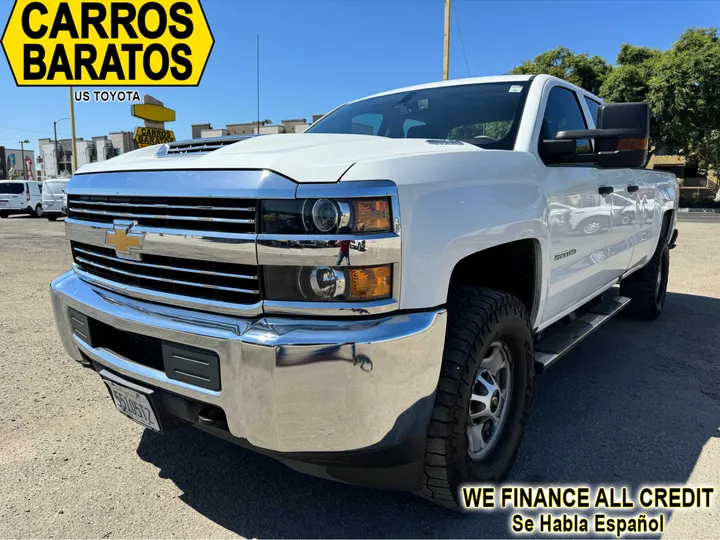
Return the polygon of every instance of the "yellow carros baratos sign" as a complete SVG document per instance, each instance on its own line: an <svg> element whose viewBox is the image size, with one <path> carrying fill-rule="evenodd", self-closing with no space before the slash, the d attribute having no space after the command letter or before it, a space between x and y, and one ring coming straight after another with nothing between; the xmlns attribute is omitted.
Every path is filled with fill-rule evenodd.
<svg viewBox="0 0 720 540"><path fill-rule="evenodd" d="M17 85L22 86L193 86L198 85L214 41L199 0L16 0L2 38L2 45Z"/></svg>
<svg viewBox="0 0 720 540"><path fill-rule="evenodd" d="M171 130L143 127L137 127L135 131L135 140L139 148L142 148L158 144L164 144L170 142L174 142L176 139L173 131Z"/></svg>

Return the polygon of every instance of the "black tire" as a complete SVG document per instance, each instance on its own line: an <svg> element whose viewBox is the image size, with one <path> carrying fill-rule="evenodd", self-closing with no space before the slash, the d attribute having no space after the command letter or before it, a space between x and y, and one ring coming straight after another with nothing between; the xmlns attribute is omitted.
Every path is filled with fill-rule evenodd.
<svg viewBox="0 0 720 540"><path fill-rule="evenodd" d="M533 345L527 310L518 298L502 292L475 287L458 287L450 292L448 303L448 319L445 346L435 403L428 429L423 486L417 494L433 502L454 510L461 510L459 490L465 482L496 483L504 479L511 467L523 436L530 409L534 370ZM502 342L508 351L513 389L510 393L507 416L498 433L496 442L484 459L472 460L468 453L468 423L470 399L481 364L492 344Z"/></svg>
<svg viewBox="0 0 720 540"><path fill-rule="evenodd" d="M31 216L34 218L38 218L43 216L43 212L41 204L38 204L31 212Z"/></svg>
<svg viewBox="0 0 720 540"><path fill-rule="evenodd" d="M8 213L3 212L1 213L0 214L0 218L8 218Z"/></svg>
<svg viewBox="0 0 720 540"><path fill-rule="evenodd" d="M53 222L57 220L58 216L57 216L51 215L53 216L47 216L45 217L49 220L47 221L53 221Z"/></svg>
<svg viewBox="0 0 720 540"><path fill-rule="evenodd" d="M663 240L652 258L644 268L635 272L622 281L620 285L620 295L628 297L631 301L622 313L626 316L637 319L650 321L656 319L662 311L666 295L669 272L669 247Z"/></svg>

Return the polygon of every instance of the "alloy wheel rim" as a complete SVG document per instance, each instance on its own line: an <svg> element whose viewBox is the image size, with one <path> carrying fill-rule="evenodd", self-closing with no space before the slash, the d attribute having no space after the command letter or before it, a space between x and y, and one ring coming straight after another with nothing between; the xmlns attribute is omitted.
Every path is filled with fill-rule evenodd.
<svg viewBox="0 0 720 540"><path fill-rule="evenodd" d="M480 460L487 456L496 445L507 419L509 412L512 395L512 367L509 350L504 343L497 341L490 346L485 357L481 363L473 384L468 411L467 435L468 439L468 456L473 460Z"/></svg>

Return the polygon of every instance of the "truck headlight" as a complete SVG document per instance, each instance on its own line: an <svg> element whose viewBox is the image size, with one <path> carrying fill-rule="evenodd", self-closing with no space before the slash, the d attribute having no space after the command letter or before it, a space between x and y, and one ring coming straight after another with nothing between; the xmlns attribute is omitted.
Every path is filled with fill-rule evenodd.
<svg viewBox="0 0 720 540"><path fill-rule="evenodd" d="M264 280L267 299L281 301L370 301L390 298L392 293L392 264L368 267L333 267L325 266L309 267L265 266L264 271Z"/></svg>
<svg viewBox="0 0 720 540"><path fill-rule="evenodd" d="M391 207L389 198L385 198L342 199L318 199L264 200L262 204L261 223L261 233L270 234L326 234L349 233L359 234L392 231Z"/></svg>

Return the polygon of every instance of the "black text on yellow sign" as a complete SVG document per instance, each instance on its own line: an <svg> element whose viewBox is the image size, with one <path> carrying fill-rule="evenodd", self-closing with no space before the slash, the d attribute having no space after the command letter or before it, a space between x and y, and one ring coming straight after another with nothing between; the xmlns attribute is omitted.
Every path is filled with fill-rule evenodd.
<svg viewBox="0 0 720 540"><path fill-rule="evenodd" d="M149 146L176 141L174 131L161 129L152 128L138 127L135 131L135 139L139 148L143 148Z"/></svg>
<svg viewBox="0 0 720 540"><path fill-rule="evenodd" d="M16 0L2 38L2 46L18 86L115 86L131 84L145 86L197 86L214 43L213 37L199 0L154 0L150 1L88 0Z"/></svg>

